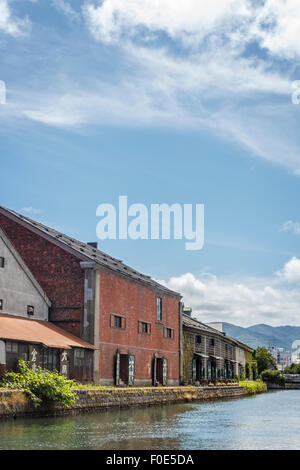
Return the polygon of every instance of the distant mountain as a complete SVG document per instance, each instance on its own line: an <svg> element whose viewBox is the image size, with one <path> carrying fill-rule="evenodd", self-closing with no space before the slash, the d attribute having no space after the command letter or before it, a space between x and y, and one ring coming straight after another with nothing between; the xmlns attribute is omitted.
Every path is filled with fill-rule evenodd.
<svg viewBox="0 0 300 470"><path fill-rule="evenodd" d="M282 347L290 350L293 341L300 340L300 327L288 326L273 327L265 324L258 324L246 328L227 323L222 321L222 330L229 335L256 349L259 346L263 346L267 347L271 346Z"/></svg>

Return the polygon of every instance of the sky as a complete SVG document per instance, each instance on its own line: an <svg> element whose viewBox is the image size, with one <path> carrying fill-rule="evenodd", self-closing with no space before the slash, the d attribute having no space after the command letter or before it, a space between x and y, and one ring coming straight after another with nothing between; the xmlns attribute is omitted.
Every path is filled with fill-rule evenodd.
<svg viewBox="0 0 300 470"><path fill-rule="evenodd" d="M297 82L300 78L300 3L296 0L157 0L0 0L0 109L1 205L14 210L85 242L98 241L99 248L181 293L186 306L193 306L193 315L204 321L224 321L247 327L260 322L272 325L300 325L300 217L299 210L300 182L300 107L297 103ZM186 251L184 240L97 240L96 229L99 219L96 215L97 205L105 203L118 207L118 197L126 194L129 204L205 204L204 247L197 251ZM6 91L3 103L3 83Z"/></svg>

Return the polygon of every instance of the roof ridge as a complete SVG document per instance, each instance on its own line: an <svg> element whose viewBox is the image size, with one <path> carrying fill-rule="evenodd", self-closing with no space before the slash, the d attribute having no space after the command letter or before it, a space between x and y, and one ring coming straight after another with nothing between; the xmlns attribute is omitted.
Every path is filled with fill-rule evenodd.
<svg viewBox="0 0 300 470"><path fill-rule="evenodd" d="M0 206L0 212L1 212L8 216L10 215L14 218L18 219L38 231L42 234L47 235L61 245L62 247L67 246L80 255L85 257L94 262L108 269L121 274L131 279L138 281L167 293L181 297L181 294L166 287L156 281L150 276L137 271L116 258L75 238L65 234L23 215L16 212L3 206Z"/></svg>

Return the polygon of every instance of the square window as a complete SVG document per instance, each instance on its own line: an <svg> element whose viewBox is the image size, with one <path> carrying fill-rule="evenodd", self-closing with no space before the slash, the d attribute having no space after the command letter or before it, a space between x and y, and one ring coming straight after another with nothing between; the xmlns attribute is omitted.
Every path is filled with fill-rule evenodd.
<svg viewBox="0 0 300 470"><path fill-rule="evenodd" d="M5 258L4 257L0 257L0 268L4 268L5 264Z"/></svg>
<svg viewBox="0 0 300 470"><path fill-rule="evenodd" d="M27 308L27 314L30 315L34 315L34 306L32 306L28 305Z"/></svg>
<svg viewBox="0 0 300 470"><path fill-rule="evenodd" d="M174 330L170 328L166 328L165 331L165 337L168 338L173 338L174 336Z"/></svg>
<svg viewBox="0 0 300 470"><path fill-rule="evenodd" d="M115 316L114 319L114 326L117 328L121 328L122 326L122 318L119 316Z"/></svg>

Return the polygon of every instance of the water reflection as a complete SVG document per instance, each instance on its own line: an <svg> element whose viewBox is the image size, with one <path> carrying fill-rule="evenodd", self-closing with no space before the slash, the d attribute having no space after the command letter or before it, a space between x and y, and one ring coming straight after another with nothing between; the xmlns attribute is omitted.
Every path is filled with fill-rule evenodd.
<svg viewBox="0 0 300 470"><path fill-rule="evenodd" d="M300 445L299 429L300 417L300 390L291 390L268 393L255 397L226 401L219 401L197 404L187 404L118 410L111 410L90 414L59 418L32 419L0 422L0 449L82 449L131 450L150 449L154 450L171 449L298 449Z"/></svg>

